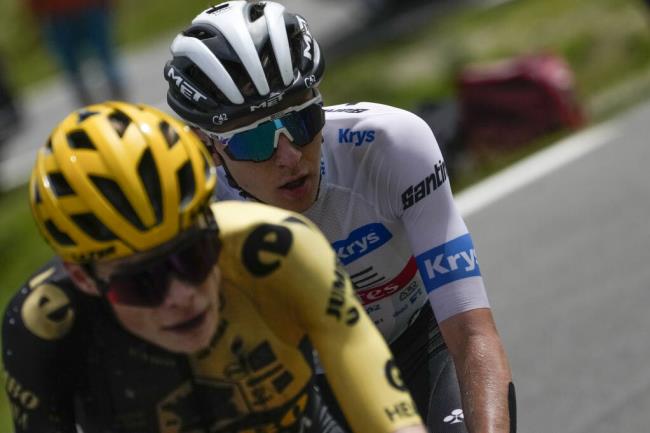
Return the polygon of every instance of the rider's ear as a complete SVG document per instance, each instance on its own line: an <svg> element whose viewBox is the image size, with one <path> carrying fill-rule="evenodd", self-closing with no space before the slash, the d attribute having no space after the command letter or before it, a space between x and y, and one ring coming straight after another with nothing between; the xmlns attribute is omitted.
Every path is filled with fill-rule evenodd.
<svg viewBox="0 0 650 433"><path fill-rule="evenodd" d="M65 262L63 264L67 272L77 288L84 293L93 296L101 296L100 292L95 282L85 270L81 265L75 263Z"/></svg>

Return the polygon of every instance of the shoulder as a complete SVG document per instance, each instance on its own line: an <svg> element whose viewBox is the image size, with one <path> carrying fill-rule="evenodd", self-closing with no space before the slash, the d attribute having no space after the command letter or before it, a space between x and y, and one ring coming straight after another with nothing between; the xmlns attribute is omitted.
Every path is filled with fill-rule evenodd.
<svg viewBox="0 0 650 433"><path fill-rule="evenodd" d="M264 277L280 271L284 262L297 254L303 254L308 250L305 246L314 243L314 238L322 237L321 233L310 220L300 214L259 203L249 202L225 201L210 205L217 223L223 253L219 260L225 267L224 272L242 268L254 277ZM306 252L307 256L314 256L313 252Z"/></svg>
<svg viewBox="0 0 650 433"><path fill-rule="evenodd" d="M74 288L61 263L57 261L51 261L32 276L13 297L7 307L4 314L3 337L8 338L13 334L21 335L21 339L32 339L36 342L42 341L51 342L65 338L71 331L78 317L77 298L78 293Z"/></svg>
<svg viewBox="0 0 650 433"><path fill-rule="evenodd" d="M60 262L52 261L35 273L19 290L10 301L4 314L2 333L3 362L6 376L8 397L16 413L14 419L16 426L31 431L44 431L56 427L68 430L72 424L70 408L72 403L71 394L85 358L81 355L85 349L79 337L91 327L80 323L79 299L85 296L75 289Z"/></svg>
<svg viewBox="0 0 650 433"><path fill-rule="evenodd" d="M253 231L261 225L282 225L298 223L305 226L312 227L316 227L308 219L301 215L294 212L271 206L255 202L243 201L222 201L211 204L211 209L216 220L219 232L221 238L231 238L245 235Z"/></svg>
<svg viewBox="0 0 650 433"><path fill-rule="evenodd" d="M350 151L368 153L382 152L391 157L396 156L403 158L416 158L420 155L430 153L432 148L437 150L438 146L432 131L426 122L415 114L403 109L382 104L367 102L338 105L325 108L327 122L323 133L326 146L330 151L346 153Z"/></svg>
<svg viewBox="0 0 650 433"><path fill-rule="evenodd" d="M79 297L83 295L74 288L60 263L50 262L31 277L11 299L4 313L2 329L2 347L4 368L7 375L26 389L45 394L65 392L50 380L57 376L60 383L68 373L60 370L61 366L67 366L74 372L74 363L80 360L79 355L83 348L78 337L90 327L80 324Z"/></svg>
<svg viewBox="0 0 650 433"><path fill-rule="evenodd" d="M392 136L404 134L425 133L430 134L431 130L424 120L412 112L399 108L387 105L369 102L361 102L352 104L346 104L324 107L326 115L326 126L345 129L352 129L365 128L376 132L372 135L383 134L387 136ZM352 137L343 131L337 131L341 141L351 141Z"/></svg>
<svg viewBox="0 0 650 433"><path fill-rule="evenodd" d="M331 109L325 128L323 149L330 182L352 186L362 193L366 199L374 203L383 215L402 215L400 195L410 186L416 184L444 166L443 156L433 133L427 123L417 115L406 110L381 104L362 102L364 103L340 105L326 108Z"/></svg>
<svg viewBox="0 0 650 433"><path fill-rule="evenodd" d="M285 317L300 317L316 308L323 310L335 275L334 271L336 257L329 243L315 225L303 215L257 203L245 202L222 202L211 205L219 227L221 246L219 266L223 276L241 293L245 294L263 311L286 311ZM307 283L310 290L304 290Z"/></svg>

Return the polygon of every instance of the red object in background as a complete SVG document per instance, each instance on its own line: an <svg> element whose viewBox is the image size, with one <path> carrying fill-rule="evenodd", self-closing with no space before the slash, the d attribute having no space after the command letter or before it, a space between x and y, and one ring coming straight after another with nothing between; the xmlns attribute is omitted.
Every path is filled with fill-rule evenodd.
<svg viewBox="0 0 650 433"><path fill-rule="evenodd" d="M463 70L458 78L458 88L460 108L460 129L464 145L468 149L478 150L485 149L507 150L518 146L550 132L566 128L579 128L584 122L584 116L575 98L573 74L568 65L562 58L549 54L520 57L483 66L472 66Z"/></svg>
<svg viewBox="0 0 650 433"><path fill-rule="evenodd" d="M85 10L91 7L98 7L96 6L106 7L110 5L113 0L30 0L29 2L32 10L37 16L53 14L73 14L79 11Z"/></svg>

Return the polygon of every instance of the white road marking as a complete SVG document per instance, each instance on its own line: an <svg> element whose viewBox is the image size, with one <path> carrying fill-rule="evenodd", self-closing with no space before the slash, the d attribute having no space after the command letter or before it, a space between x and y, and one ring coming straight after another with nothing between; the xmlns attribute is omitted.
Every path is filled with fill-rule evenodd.
<svg viewBox="0 0 650 433"><path fill-rule="evenodd" d="M463 216L467 217L483 209L491 204L529 184L612 141L618 134L617 129L613 123L606 123L565 139L518 162L459 193L455 200Z"/></svg>

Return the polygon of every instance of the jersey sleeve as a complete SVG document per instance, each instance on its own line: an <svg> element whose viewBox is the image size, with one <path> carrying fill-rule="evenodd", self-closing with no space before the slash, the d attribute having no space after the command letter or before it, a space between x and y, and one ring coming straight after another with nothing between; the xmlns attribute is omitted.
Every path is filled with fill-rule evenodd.
<svg viewBox="0 0 650 433"><path fill-rule="evenodd" d="M306 332L317 351L339 402L354 431L390 432L398 428L419 423L420 420L410 395L404 385L384 339L375 327L354 295L350 280L345 270L337 264L336 256L325 238L315 229L306 225L293 223L286 225L293 237L292 246L278 276L284 274L281 300Z"/></svg>
<svg viewBox="0 0 650 433"><path fill-rule="evenodd" d="M479 266L476 251L470 234L454 202L445 161L433 133L427 124L414 114L401 110L384 116L382 129L378 133L376 152L380 152L382 177L386 183L379 189L389 192L379 199L392 218L399 218L403 224L436 317L439 322L456 314L476 308L488 308L489 304Z"/></svg>
<svg viewBox="0 0 650 433"><path fill-rule="evenodd" d="M73 310L65 290L53 284L43 283L33 286L28 284L17 293L9 304L4 314L2 330L2 350L6 381L5 387L12 414L15 433L35 433L39 432L58 433L75 432L73 400L72 393L75 367L68 361L75 352L71 339L70 332L75 319Z"/></svg>
<svg viewBox="0 0 650 433"><path fill-rule="evenodd" d="M355 432L391 432L401 427L421 423L412 399L402 381L385 341L354 296L351 283L344 269L337 265L336 255L325 238L311 221L300 215L270 207L251 203L222 202L212 205L224 240L220 263L223 272L242 286L242 294L247 293L264 313L265 317L274 319L268 325L289 344L297 345L302 336L307 336L317 351L340 405ZM239 226L245 227L243 234L228 235L239 232Z"/></svg>

